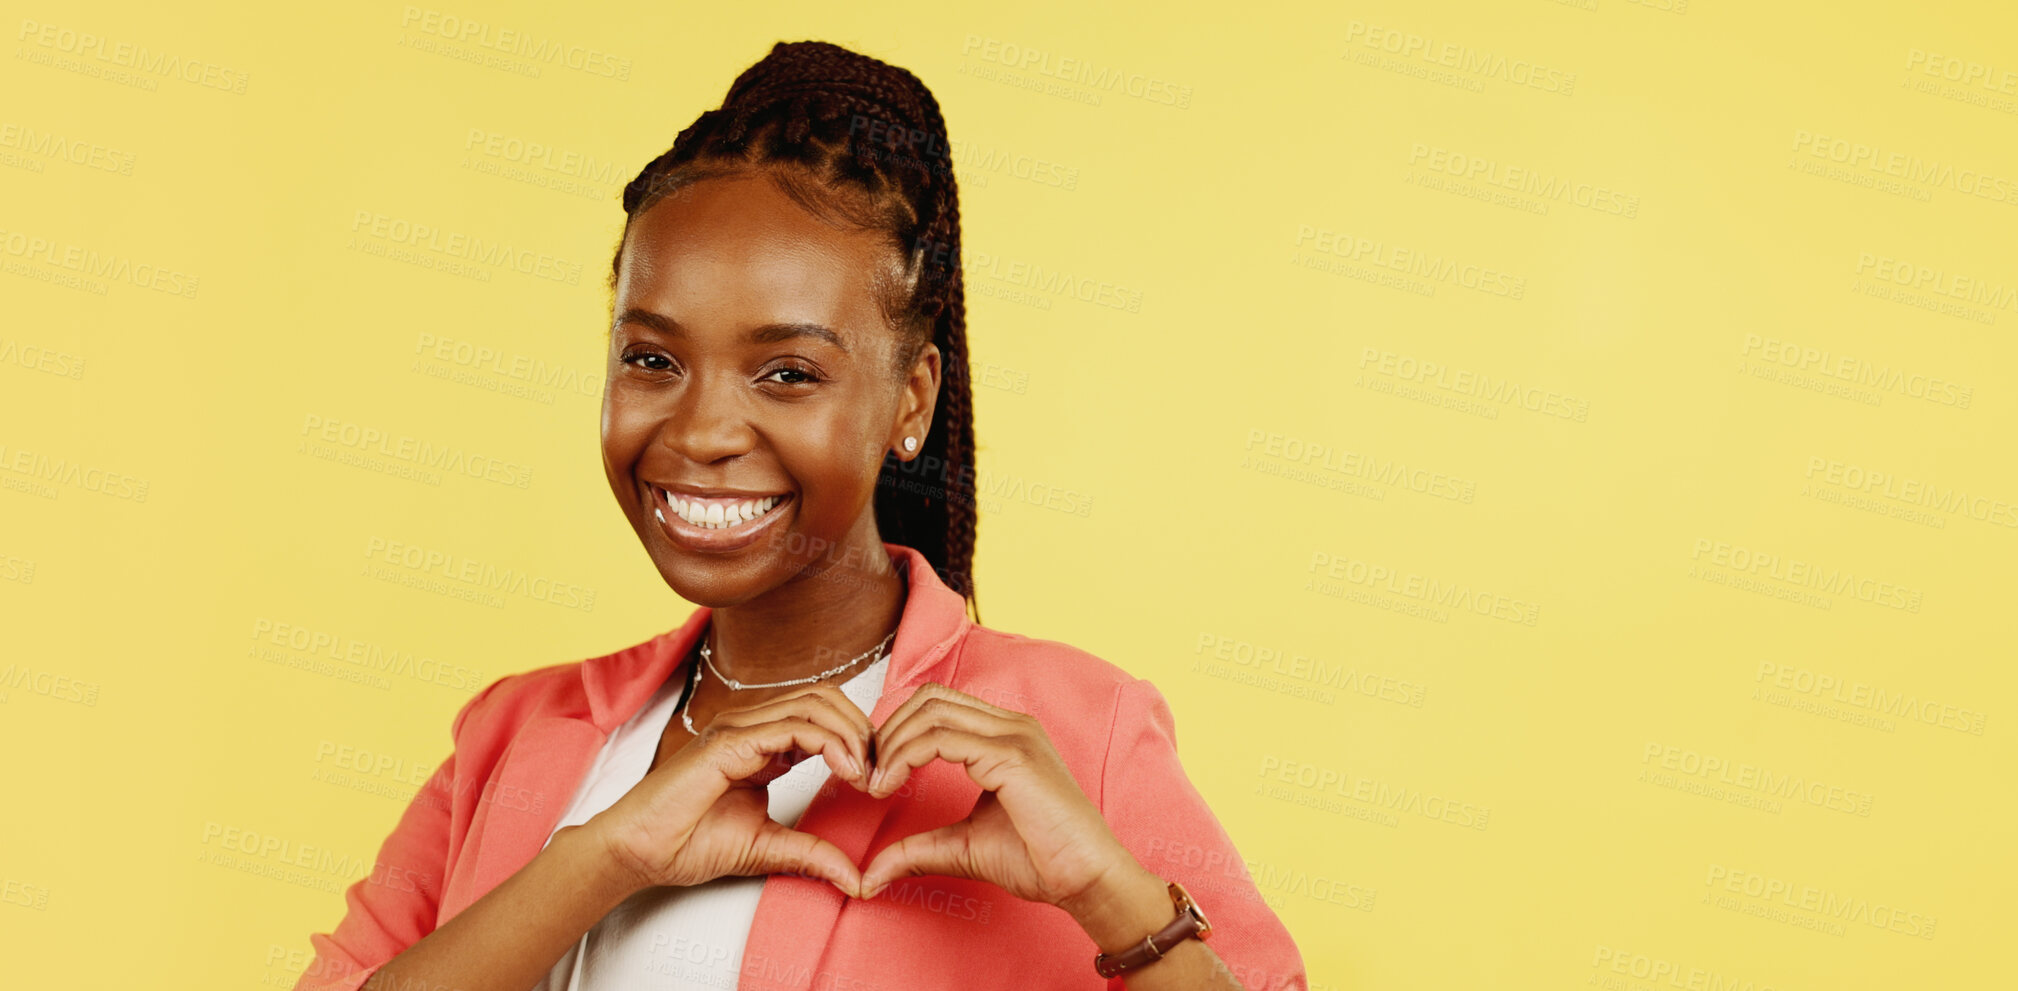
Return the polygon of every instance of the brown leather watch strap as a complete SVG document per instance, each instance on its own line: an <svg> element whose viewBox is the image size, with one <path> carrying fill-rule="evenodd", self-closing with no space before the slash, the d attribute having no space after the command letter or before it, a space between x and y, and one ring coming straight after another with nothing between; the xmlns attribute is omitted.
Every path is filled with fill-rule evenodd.
<svg viewBox="0 0 2018 991"><path fill-rule="evenodd" d="M1154 962L1183 941L1191 938L1206 939L1212 930L1210 924L1182 886L1171 881L1168 886L1177 915L1173 921L1157 932L1146 936L1142 942L1111 956L1103 953L1095 956L1095 968L1101 977L1111 978Z"/></svg>

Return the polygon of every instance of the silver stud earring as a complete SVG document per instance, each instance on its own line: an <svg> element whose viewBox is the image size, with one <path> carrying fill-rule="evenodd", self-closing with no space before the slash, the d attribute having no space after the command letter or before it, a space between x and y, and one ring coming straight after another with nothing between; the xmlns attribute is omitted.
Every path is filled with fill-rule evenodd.
<svg viewBox="0 0 2018 991"><path fill-rule="evenodd" d="M915 451L918 443L916 438L907 436L903 441L903 445L907 453Z"/></svg>

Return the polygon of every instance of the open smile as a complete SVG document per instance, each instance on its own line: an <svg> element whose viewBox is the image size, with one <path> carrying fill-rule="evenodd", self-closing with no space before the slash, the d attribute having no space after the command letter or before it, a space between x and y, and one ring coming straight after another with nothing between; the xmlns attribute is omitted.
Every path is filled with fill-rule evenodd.
<svg viewBox="0 0 2018 991"><path fill-rule="evenodd" d="M783 515L782 508L792 501L793 493L701 495L668 490L658 485L649 485L655 517L668 537L676 544L696 551L717 552L738 549L748 545Z"/></svg>

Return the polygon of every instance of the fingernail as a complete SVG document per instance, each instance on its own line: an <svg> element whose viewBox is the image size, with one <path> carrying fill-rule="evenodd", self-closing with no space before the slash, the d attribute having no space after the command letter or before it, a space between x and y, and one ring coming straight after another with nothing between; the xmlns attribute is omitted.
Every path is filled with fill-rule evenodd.
<svg viewBox="0 0 2018 991"><path fill-rule="evenodd" d="M860 760L850 753L848 756L848 765L851 771L852 776L858 780L862 778L864 770Z"/></svg>
<svg viewBox="0 0 2018 991"><path fill-rule="evenodd" d="M887 776L887 769L879 767L870 778L868 786L870 793L874 794L879 790L884 780Z"/></svg>

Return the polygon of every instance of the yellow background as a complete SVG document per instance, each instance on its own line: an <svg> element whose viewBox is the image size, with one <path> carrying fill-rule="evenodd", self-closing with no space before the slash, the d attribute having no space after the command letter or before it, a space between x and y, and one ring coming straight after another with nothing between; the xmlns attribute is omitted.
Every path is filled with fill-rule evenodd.
<svg viewBox="0 0 2018 991"><path fill-rule="evenodd" d="M778 39L830 39L911 69L933 87L959 146L984 498L976 583L989 626L1074 643L1155 682L1175 707L1185 762L1303 949L1314 988L1956 987L1999 983L2013 926L2013 611L2018 250L2018 20L2004 4L1557 2L1109 8L1081 3L562 7L75 4L9 3L0 129L0 774L0 951L17 987L286 987L416 784L446 752L449 719L474 688L509 673L627 647L684 619L607 495L596 444L608 257L622 218L615 191ZM367 556L396 542L595 592L591 608L404 585L420 573ZM377 218L511 244L578 278L392 251ZM395 475L411 463L345 445L346 427L491 459L492 477ZM597 57L544 62L442 37L444 15ZM121 44L181 60L177 74L119 67ZM1849 591L1798 585L1814 575L1855 575Z"/></svg>

